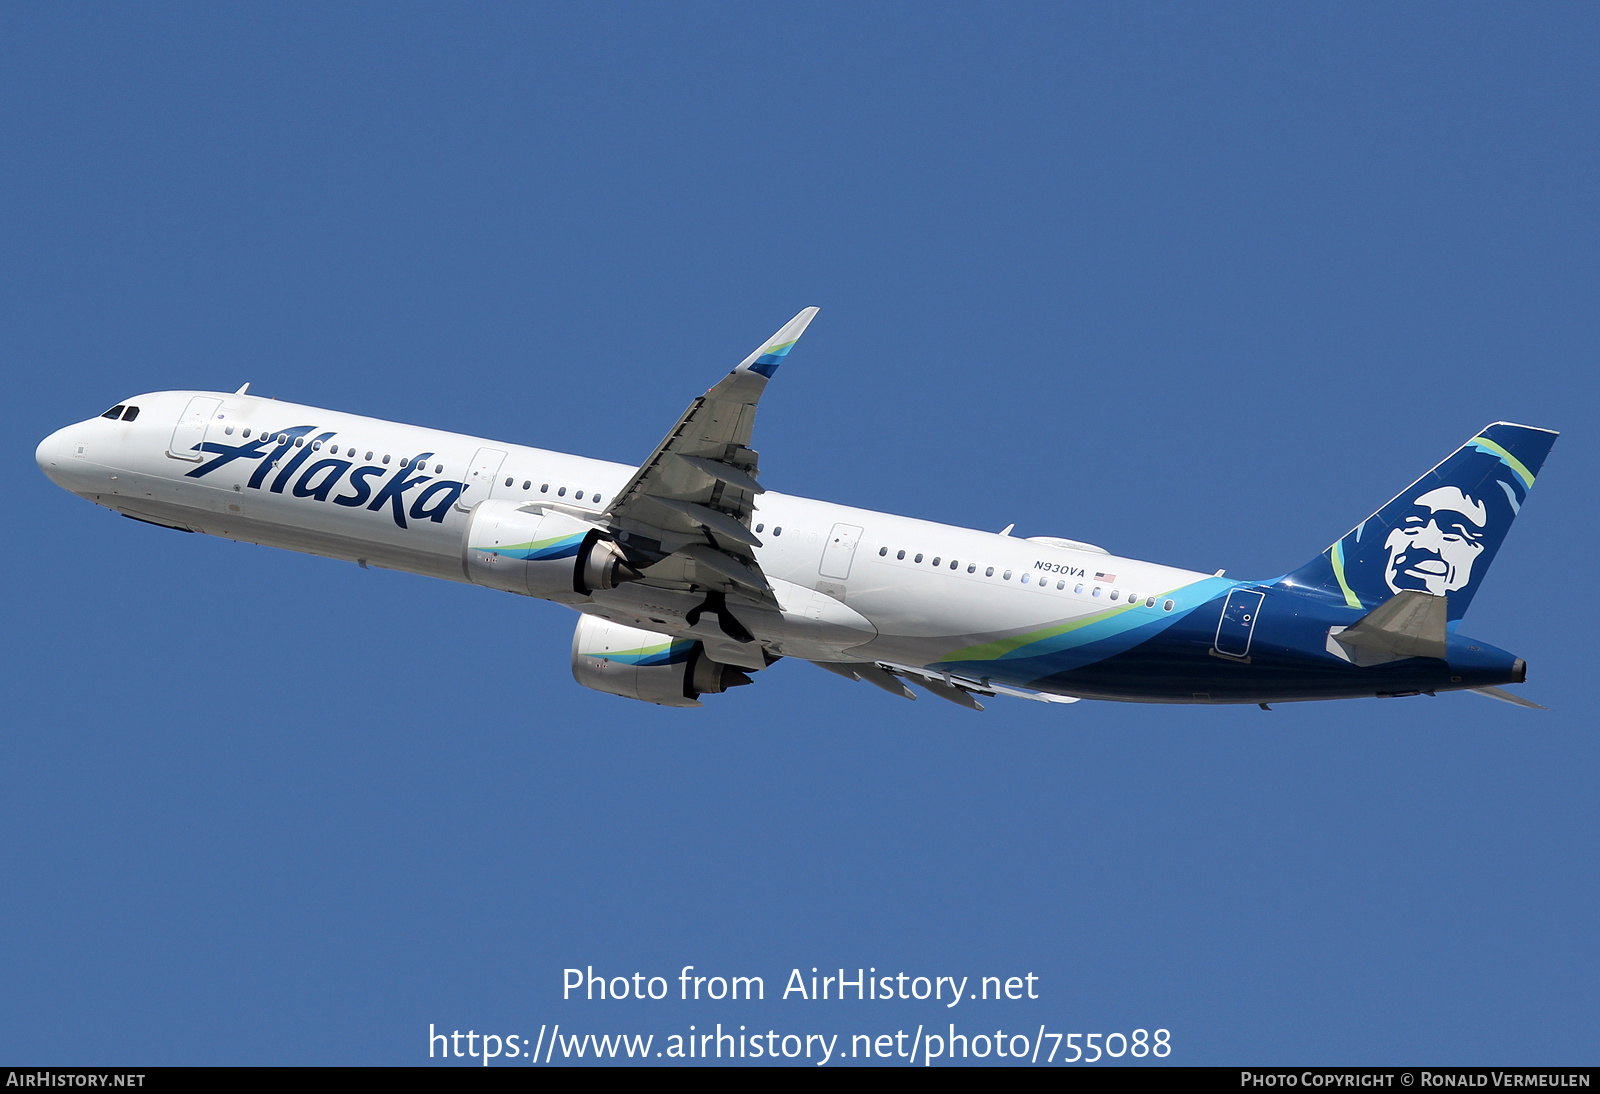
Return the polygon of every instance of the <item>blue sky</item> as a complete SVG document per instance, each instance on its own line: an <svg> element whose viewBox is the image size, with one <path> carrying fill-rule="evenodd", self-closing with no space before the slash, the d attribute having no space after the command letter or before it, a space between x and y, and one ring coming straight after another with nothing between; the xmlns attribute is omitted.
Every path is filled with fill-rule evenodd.
<svg viewBox="0 0 1600 1094"><path fill-rule="evenodd" d="M10 6L0 22L0 336L12 395L0 407L10 477L0 771L0 1063L418 1063L429 1025L533 1036L540 1024L663 1035L721 1021L798 1032L881 1032L941 1021L1068 1032L1169 1028L1182 1063L1592 1063L1596 1056L1594 611L1597 223L1595 11L1583 5L723 5ZM1462 629L1527 658L1534 713L1468 695L1243 709L996 701L980 716L925 696L913 705L789 660L699 711L666 711L582 690L568 674L571 613L551 604L138 525L64 494L34 467L37 440L136 391L252 386L260 394L622 461L643 459L688 402L805 304L823 310L766 395L755 439L770 488L972 526L1087 539L1123 554L1247 578L1298 566L1486 423L1503 418L1564 431ZM955 1017L932 1006L562 1003L563 967L674 976L682 965L782 982L793 967L1040 976L1040 998Z"/></svg>

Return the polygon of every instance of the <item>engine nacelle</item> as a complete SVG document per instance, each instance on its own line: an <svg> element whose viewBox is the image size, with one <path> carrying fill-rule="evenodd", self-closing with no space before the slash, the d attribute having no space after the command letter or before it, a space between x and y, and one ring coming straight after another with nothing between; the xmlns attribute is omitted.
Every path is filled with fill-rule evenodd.
<svg viewBox="0 0 1600 1094"><path fill-rule="evenodd" d="M594 690L666 706L697 707L700 694L720 693L731 687L752 683L750 677L737 668L711 660L700 641L681 639L616 623L591 615L582 615L575 630L572 647L572 671L577 683Z"/></svg>
<svg viewBox="0 0 1600 1094"><path fill-rule="evenodd" d="M515 593L571 602L598 589L610 589L639 575L625 560L619 547L591 524L557 510L527 510L521 502L489 499L475 506L469 518L464 557L465 576L474 583Z"/></svg>

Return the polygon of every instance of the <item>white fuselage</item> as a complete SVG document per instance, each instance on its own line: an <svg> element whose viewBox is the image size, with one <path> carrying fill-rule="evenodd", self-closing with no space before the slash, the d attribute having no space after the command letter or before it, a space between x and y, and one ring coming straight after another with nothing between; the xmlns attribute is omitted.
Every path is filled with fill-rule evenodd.
<svg viewBox="0 0 1600 1094"><path fill-rule="evenodd" d="M127 399L141 409L135 422L91 418L53 433L37 449L40 466L52 480L74 493L132 517L227 538L464 582L464 542L472 505L491 498L546 504L580 517L598 517L636 469L620 464L240 394L174 390ZM1059 625L1138 600L1143 611L1161 612L1163 595L1208 575L1110 555L1096 548L1022 539L770 492L760 495L753 526L762 544L754 552L785 610L770 644L777 652L821 660L845 658L922 666L977 641ZM222 405L196 436L221 446L310 426L265 458L232 460L195 478L204 461L173 455L181 419L196 396L220 400ZM677 635L693 633L682 619L683 605L634 586L563 600L575 608ZM376 498L401 467L426 453L413 485L397 498ZM838 624L820 630L807 620Z"/></svg>

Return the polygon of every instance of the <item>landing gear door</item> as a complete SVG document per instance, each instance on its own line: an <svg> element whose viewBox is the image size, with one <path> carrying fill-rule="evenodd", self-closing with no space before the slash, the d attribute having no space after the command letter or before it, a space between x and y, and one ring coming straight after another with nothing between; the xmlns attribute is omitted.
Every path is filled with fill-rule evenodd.
<svg viewBox="0 0 1600 1094"><path fill-rule="evenodd" d="M477 451L464 479L465 486L455 505L460 511L470 511L474 505L491 497L502 464L507 455L505 451L484 447Z"/></svg>
<svg viewBox="0 0 1600 1094"><path fill-rule="evenodd" d="M842 580L848 578L855 551L863 531L861 527L840 523L834 525L823 551L818 571L823 576Z"/></svg>
<svg viewBox="0 0 1600 1094"><path fill-rule="evenodd" d="M222 403L220 399L197 396L192 398L176 426L167 451L168 456L179 460L198 461L205 458L201 449L209 425Z"/></svg>
<svg viewBox="0 0 1600 1094"><path fill-rule="evenodd" d="M1264 595L1261 591L1236 588L1230 592L1224 605L1214 645L1216 652L1225 656L1237 658L1247 658L1255 624Z"/></svg>

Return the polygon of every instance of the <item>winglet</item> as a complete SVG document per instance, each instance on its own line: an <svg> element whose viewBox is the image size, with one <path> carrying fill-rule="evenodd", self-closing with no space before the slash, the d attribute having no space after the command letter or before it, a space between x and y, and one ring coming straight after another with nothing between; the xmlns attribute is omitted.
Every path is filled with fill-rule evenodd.
<svg viewBox="0 0 1600 1094"><path fill-rule="evenodd" d="M760 348L747 357L734 371L750 371L769 379L818 312L818 307L806 307L786 324Z"/></svg>

